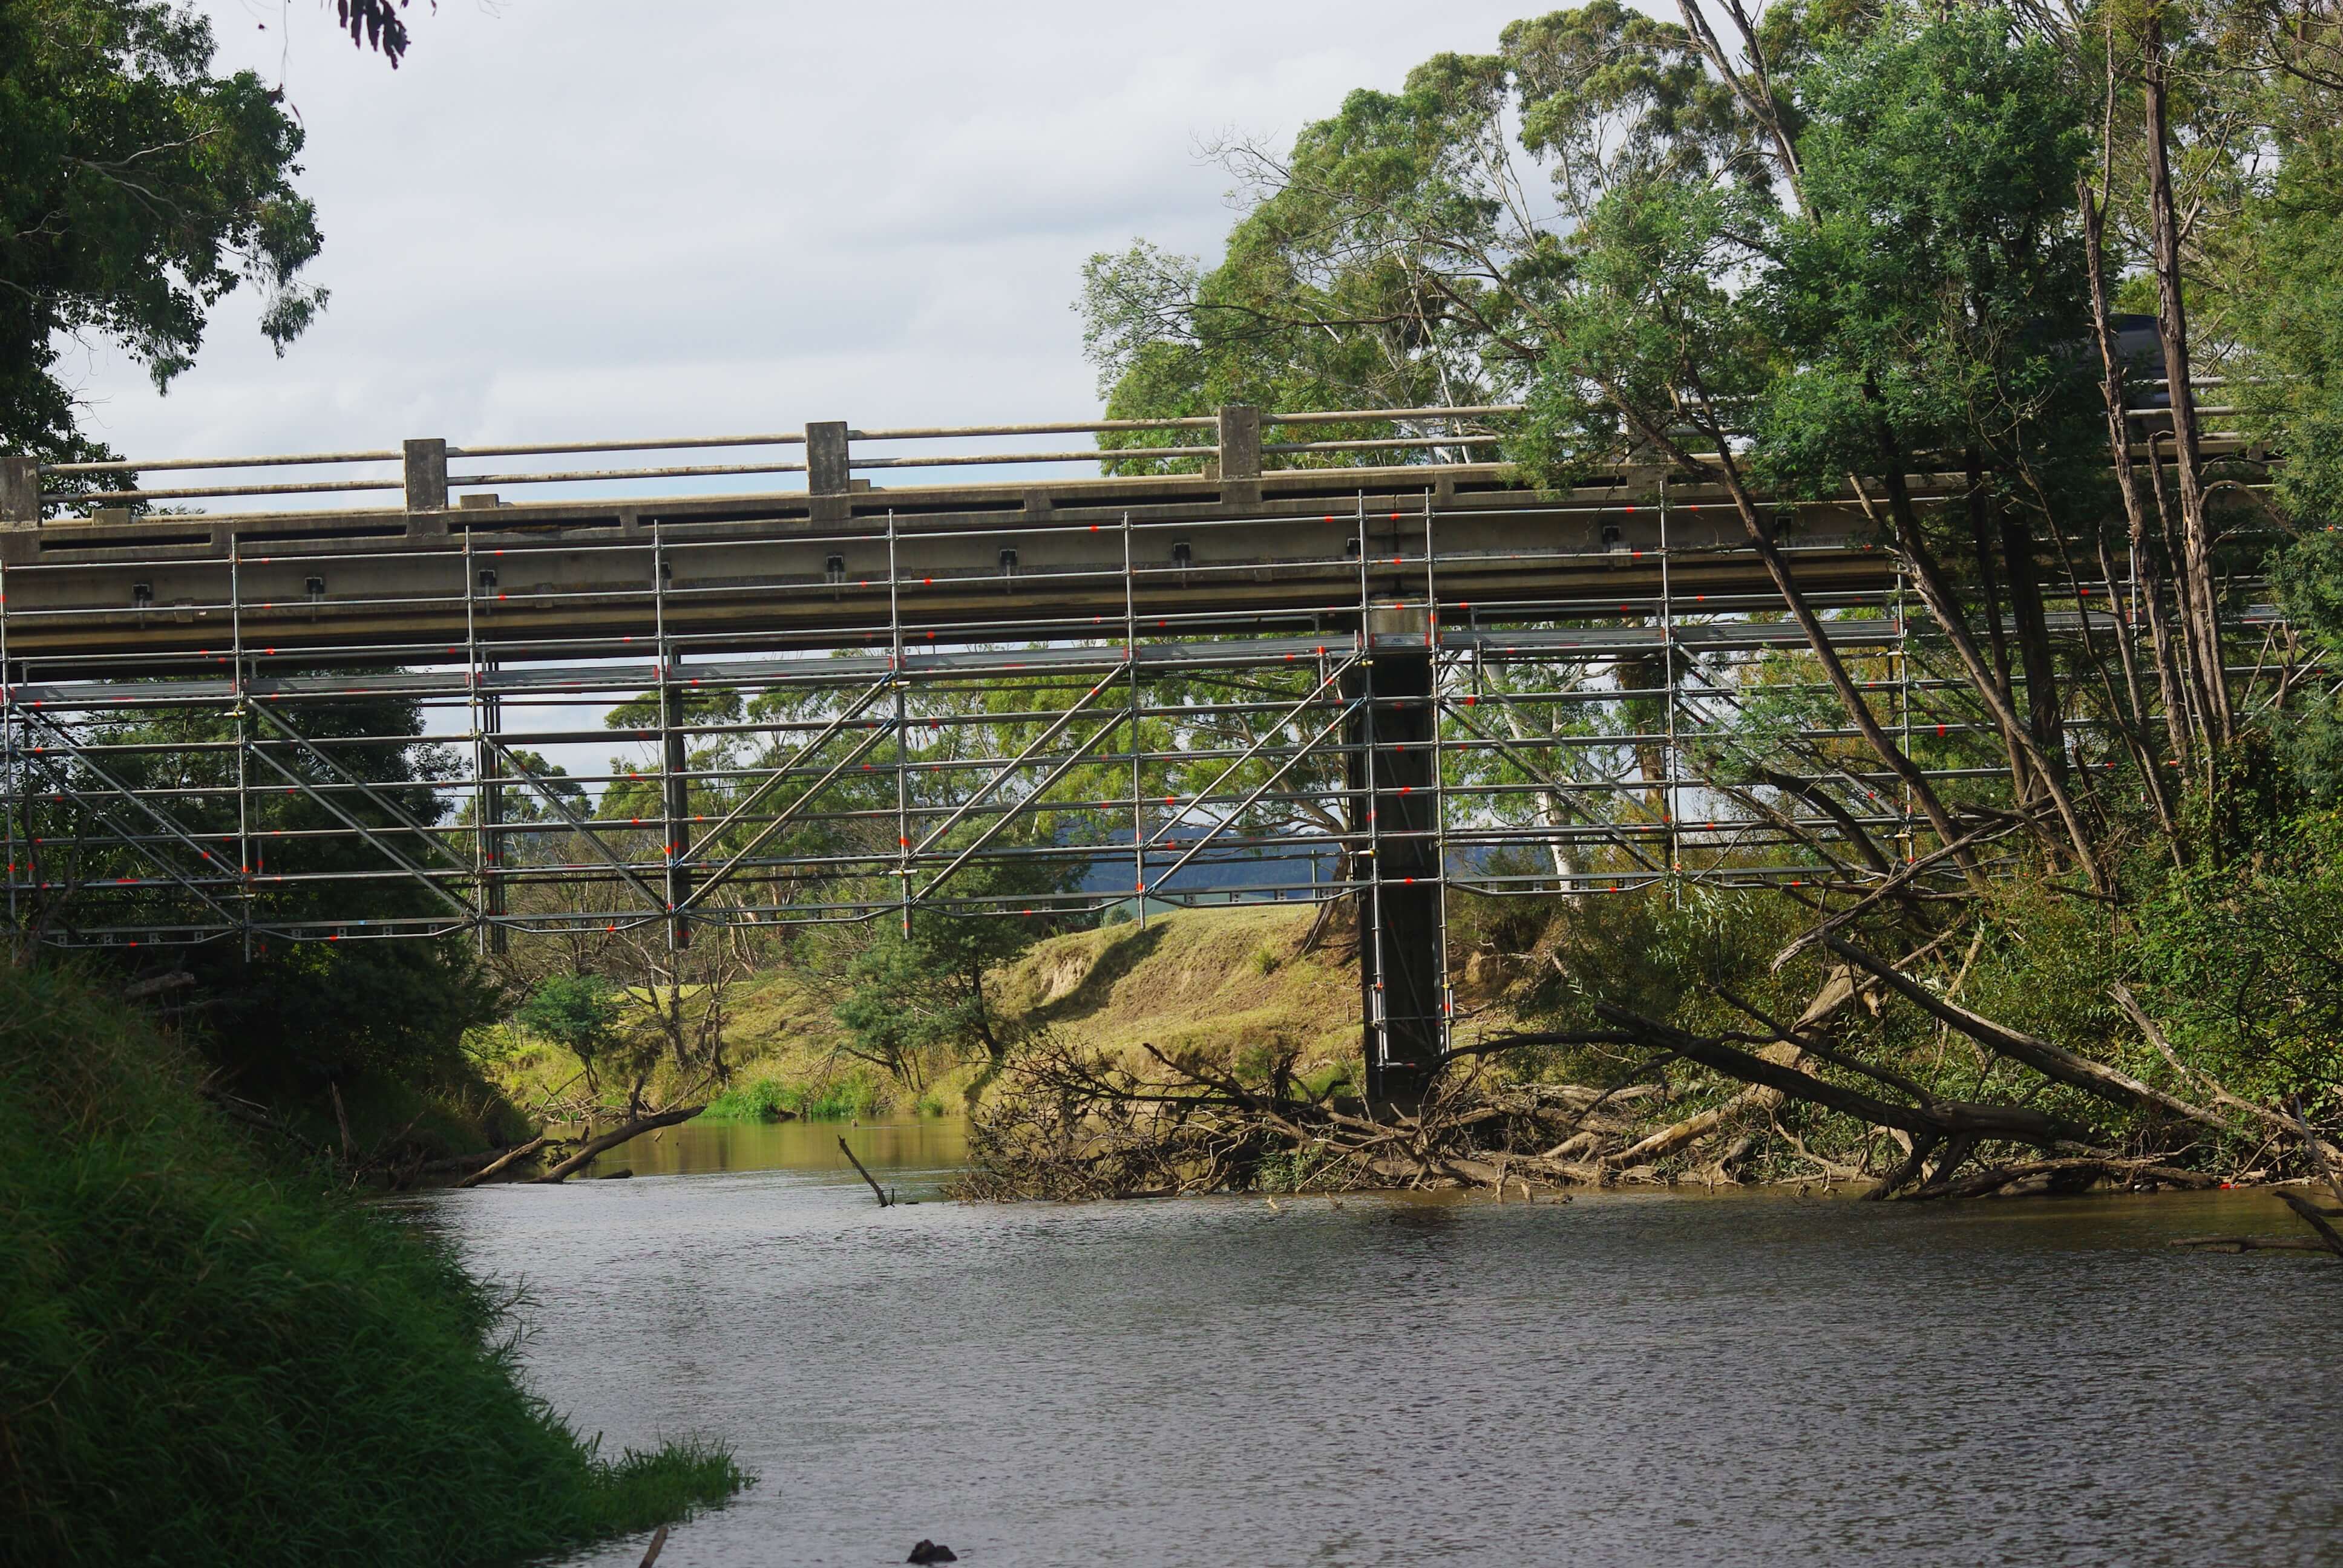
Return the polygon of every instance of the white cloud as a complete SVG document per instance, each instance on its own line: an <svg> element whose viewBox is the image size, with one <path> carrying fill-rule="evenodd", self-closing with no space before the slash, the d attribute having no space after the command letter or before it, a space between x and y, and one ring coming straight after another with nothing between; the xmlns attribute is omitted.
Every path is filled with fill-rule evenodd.
<svg viewBox="0 0 2343 1568"><path fill-rule="evenodd" d="M314 1L211 0L226 62L282 78L309 135L303 186L317 200L327 245L312 275L335 291L329 312L280 362L254 331L248 304L221 311L198 364L159 399L136 367L100 348L79 361L92 431L133 457L383 447L415 434L460 442L793 428L808 418L920 424L1081 416L1097 406L1071 303L1084 257L1139 236L1210 254L1228 226L1226 172L1198 159L1197 146L1233 130L1282 143L1356 86L1396 87L1409 66L1440 50L1485 50L1521 5L1469 0L1432 7L1385 0L1143 7L1064 4L823 5L704 0L650 6L611 0L450 0L415 8L413 52L397 73L337 37Z"/></svg>

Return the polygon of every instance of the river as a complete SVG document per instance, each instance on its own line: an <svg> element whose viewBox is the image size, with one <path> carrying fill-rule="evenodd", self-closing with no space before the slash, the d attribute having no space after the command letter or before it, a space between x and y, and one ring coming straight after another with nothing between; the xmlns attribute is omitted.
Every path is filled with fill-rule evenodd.
<svg viewBox="0 0 2343 1568"><path fill-rule="evenodd" d="M1879 1206L1817 1195L1605 1193L1533 1205L1453 1196L974 1207L934 1199L960 1147L954 1123L683 1129L618 1156L638 1178L447 1193L426 1201L477 1269L530 1287L528 1372L537 1389L610 1449L692 1431L723 1436L760 1480L733 1505L676 1530L661 1568L895 1563L923 1536L949 1543L970 1567L1134 1563L1231 1568L1289 1564L2291 1564L2343 1560L2343 1271L2298 1254L2204 1255L2166 1249L2172 1234L2296 1227L2273 1199L2250 1192ZM881 1211L835 1148L841 1131L880 1180L928 1201ZM633 1568L639 1539L575 1560Z"/></svg>

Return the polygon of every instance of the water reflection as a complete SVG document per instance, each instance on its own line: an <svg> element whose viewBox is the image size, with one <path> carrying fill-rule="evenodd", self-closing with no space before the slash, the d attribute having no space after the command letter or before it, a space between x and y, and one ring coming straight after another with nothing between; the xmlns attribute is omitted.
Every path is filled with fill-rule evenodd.
<svg viewBox="0 0 2343 1568"><path fill-rule="evenodd" d="M642 1176L779 1170L852 1174L851 1167L838 1145L841 1137L874 1175L884 1172L935 1178L960 1168L966 1160L965 1122L957 1117L906 1117L858 1121L798 1121L725 1123L690 1122L647 1135L597 1158L582 1174L596 1178L624 1168Z"/></svg>

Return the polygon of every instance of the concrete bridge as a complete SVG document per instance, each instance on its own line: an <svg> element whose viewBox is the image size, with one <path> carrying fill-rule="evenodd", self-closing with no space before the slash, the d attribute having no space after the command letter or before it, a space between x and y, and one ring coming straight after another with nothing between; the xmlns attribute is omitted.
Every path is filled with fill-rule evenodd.
<svg viewBox="0 0 2343 1568"><path fill-rule="evenodd" d="M985 914L1032 918L1241 898L1359 899L1363 1027L1377 1085L1439 1060L1453 1010L1445 955L1451 897L1579 893L1674 882L1829 881L1863 876L1847 833L1910 853L1910 806L1825 721L1802 736L1814 775L1800 791L1719 790L1703 757L1743 726L1755 663L1776 698L1815 682L1799 637L1725 496L1653 469L1623 468L1561 494L1532 489L1492 457L1511 407L1431 408L867 431L831 422L780 434L465 447L429 438L360 452L49 466L0 459L0 740L12 917L64 943L257 941L657 927L679 944L703 926ZM1946 777L1992 773L1953 754L1977 721L1930 665L1896 569L1855 498L1776 508L1796 575L1902 731L1936 739ZM638 756L556 779L538 759L616 744ZM1049 435L1154 446L997 450ZM411 769L415 711L437 746L427 778ZM1922 496L1956 494L1959 477L1918 475Z"/></svg>

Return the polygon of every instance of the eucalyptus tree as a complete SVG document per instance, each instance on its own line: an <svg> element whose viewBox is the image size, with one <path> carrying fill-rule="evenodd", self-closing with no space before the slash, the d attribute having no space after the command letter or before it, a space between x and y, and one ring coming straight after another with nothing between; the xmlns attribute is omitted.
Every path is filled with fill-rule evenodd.
<svg viewBox="0 0 2343 1568"><path fill-rule="evenodd" d="M2097 560L2099 502L2084 478L2097 417L2078 347L2090 339L2093 299L2077 188L2093 149L2088 85L2067 42L1999 7L1777 7L1757 18L1729 5L1722 29L1694 3L1674 23L1598 4L1506 27L1493 55L1436 56L1394 94L1355 93L1281 158L1252 146L1231 149L1256 194L1218 268L1187 271L1146 248L1094 263L1085 300L1092 343L1124 414L1262 397L1522 398L1531 412L1508 453L1530 473L1560 481L1632 452L1723 489L1866 749L1948 847L1968 831L1856 681L1784 555L1770 493L1859 495L1928 599L1984 723L2002 739L2025 814L2041 819L2046 846L2100 886L2090 801L2076 798L2064 718L2076 700L2049 646L2045 576L2066 592ZM1906 489L1907 473L1948 462L1969 470L1966 518L1921 507ZM2094 695L2152 776L2141 714L2107 676ZM2015 617L2023 708L2001 628L2005 603ZM2044 562L2073 532L2088 543L2081 561Z"/></svg>
<svg viewBox="0 0 2343 1568"><path fill-rule="evenodd" d="M278 94L250 71L216 75L212 26L197 11L153 0L7 0L0 11L0 447L55 460L88 457L99 450L79 430L74 390L56 373L64 346L81 334L113 340L166 387L192 364L213 309L241 286L259 293L261 329L282 352L326 305L326 292L301 280L322 245L312 203L294 186L305 133Z"/></svg>

